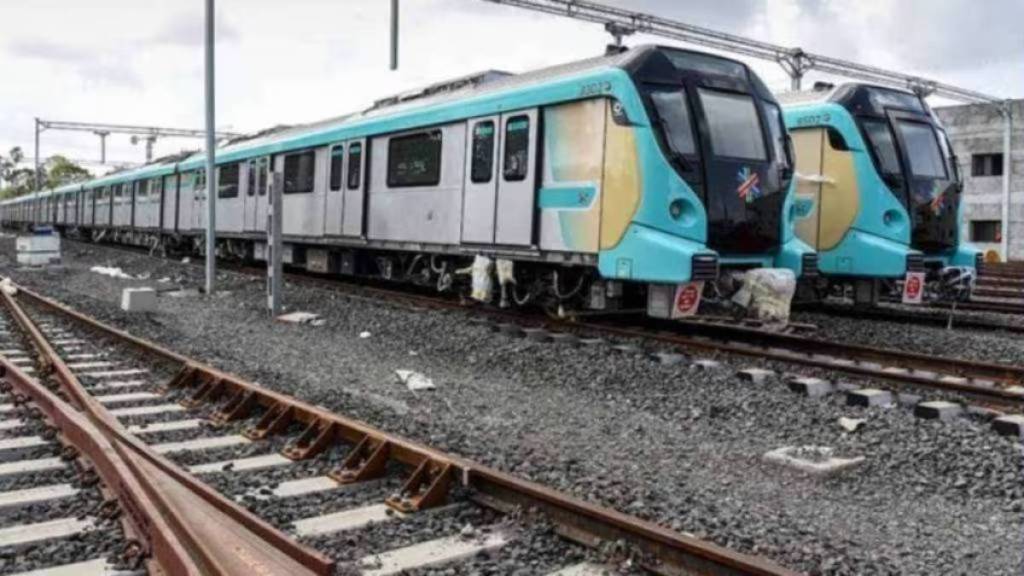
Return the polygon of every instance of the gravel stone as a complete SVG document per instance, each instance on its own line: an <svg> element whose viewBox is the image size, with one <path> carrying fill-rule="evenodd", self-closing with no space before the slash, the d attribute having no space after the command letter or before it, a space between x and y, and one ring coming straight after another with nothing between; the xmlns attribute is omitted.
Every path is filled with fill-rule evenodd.
<svg viewBox="0 0 1024 576"><path fill-rule="evenodd" d="M117 308L120 289L147 283L96 276L88 267L115 264L133 275L169 276L176 287L200 286L202 268L98 246L67 242L64 269L27 271L13 267L13 242L0 238L0 272L116 326L272 388L435 447L733 549L769 558L795 570L818 574L1020 574L1024 565L1020 536L1024 531L1024 451L1019 438L997 436L985 424L966 417L938 423L914 418L909 410L876 410L858 433L849 435L834 423L851 412L841 394L813 399L788 394L783 385L736 386L734 371L750 365L750 359L721 356L699 373L685 364L667 365L638 354L614 354L602 343L577 348L503 337L467 321L472 314L407 307L286 280L284 299L287 310L314 311L327 321L322 327L267 322L263 280L224 271L217 281L228 297L161 298L158 312L128 315ZM563 542L548 537L534 524L472 508L459 512L422 517L437 535L456 534L468 523L480 529L503 521L522 531L515 545L481 559L479 567L430 571L436 574L543 574L549 566L562 565ZM819 336L949 355L967 350L992 359L985 347L1007 351L1002 361L1018 361L1024 354L1019 338L973 341L974 334L942 336L920 326L879 328L863 321L819 317ZM770 449L803 445L833 447L840 453L866 457L854 472L820 480L782 474L760 457ZM381 543L410 542L415 524L390 522L374 526L371 534L339 535L314 541L339 558L355 558ZM318 459L255 474L211 474L211 482L236 494L267 487L272 480L321 471L327 462ZM413 394L393 381L394 369L418 370L439 384L436 392ZM838 381L835 371L800 368L807 376ZM783 373L794 366L765 360L758 367ZM655 353L679 351L622 340ZM283 508L276 523L297 517ZM868 379L855 379L861 388L880 385ZM358 339L360 331L370 331L374 338ZM339 459L338 450L321 456Z"/></svg>

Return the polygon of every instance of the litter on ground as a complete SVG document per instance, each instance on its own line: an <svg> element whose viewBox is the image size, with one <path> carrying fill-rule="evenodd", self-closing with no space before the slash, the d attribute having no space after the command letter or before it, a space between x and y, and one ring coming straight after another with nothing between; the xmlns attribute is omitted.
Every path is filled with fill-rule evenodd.
<svg viewBox="0 0 1024 576"><path fill-rule="evenodd" d="M405 370L396 370L395 372L400 382L406 385L410 391L431 390L436 388L432 380L424 375L415 371Z"/></svg>

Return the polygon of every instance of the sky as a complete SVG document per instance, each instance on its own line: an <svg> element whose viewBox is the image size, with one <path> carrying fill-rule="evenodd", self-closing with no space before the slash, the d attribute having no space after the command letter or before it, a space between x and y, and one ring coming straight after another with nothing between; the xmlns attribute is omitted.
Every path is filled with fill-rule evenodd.
<svg viewBox="0 0 1024 576"><path fill-rule="evenodd" d="M400 68L393 73L388 66L388 0L217 0L216 123L219 129L246 133L275 125L309 122L363 109L379 98L450 77L491 69L519 72L601 54L610 38L599 25L473 0L402 0ZM203 65L203 0L32 0L0 0L0 155L17 145L32 154L33 118L200 129L204 126ZM1024 1L1015 0L603 0L608 4L817 53L918 75L1002 97L1024 97ZM43 132L41 156L60 153L75 159L99 159L99 139L89 133ZM107 158L114 161L141 162L145 158L144 145L132 145L128 136L109 136ZM789 79L773 61L748 60L772 90L787 90ZM202 140L160 139L154 148L157 156L201 147ZM626 44L680 43L636 34ZM804 84L829 78L810 72Z"/></svg>

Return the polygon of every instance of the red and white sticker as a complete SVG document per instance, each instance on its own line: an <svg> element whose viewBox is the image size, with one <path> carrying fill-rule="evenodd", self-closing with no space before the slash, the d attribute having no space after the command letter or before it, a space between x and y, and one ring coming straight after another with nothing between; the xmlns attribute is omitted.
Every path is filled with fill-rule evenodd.
<svg viewBox="0 0 1024 576"><path fill-rule="evenodd" d="M703 281L677 285L671 317L674 319L678 318L689 317L695 315L699 307L704 283Z"/></svg>
<svg viewBox="0 0 1024 576"><path fill-rule="evenodd" d="M905 304L921 304L924 290L925 276L925 272L907 272L903 288L902 302Z"/></svg>

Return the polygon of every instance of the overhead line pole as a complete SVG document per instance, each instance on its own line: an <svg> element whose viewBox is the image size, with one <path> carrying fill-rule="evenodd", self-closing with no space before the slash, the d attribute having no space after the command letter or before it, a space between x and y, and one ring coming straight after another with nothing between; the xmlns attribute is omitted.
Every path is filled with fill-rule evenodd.
<svg viewBox="0 0 1024 576"><path fill-rule="evenodd" d="M205 91L206 135L206 195L207 211L206 228L205 293L212 296L215 290L216 254L215 223L216 219L216 170L215 165L216 143L215 123L214 28L214 0L205 0Z"/></svg>

